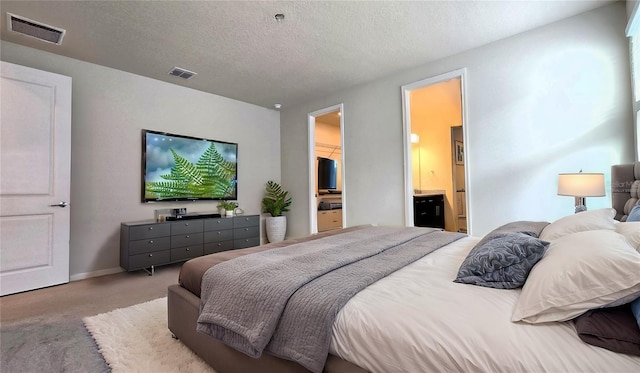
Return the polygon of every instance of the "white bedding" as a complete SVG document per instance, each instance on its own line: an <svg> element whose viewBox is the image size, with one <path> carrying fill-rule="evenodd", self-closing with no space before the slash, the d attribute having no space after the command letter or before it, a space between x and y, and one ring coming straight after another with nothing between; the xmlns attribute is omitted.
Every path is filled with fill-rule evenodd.
<svg viewBox="0 0 640 373"><path fill-rule="evenodd" d="M640 372L640 357L616 353L584 343L578 338L573 322L555 322L535 325L510 322L513 309L521 289L510 290L489 288L452 282L461 263L479 238L464 238L437 251L377 282L353 297L339 313L333 328L331 352L372 372L386 373L405 372Z"/></svg>

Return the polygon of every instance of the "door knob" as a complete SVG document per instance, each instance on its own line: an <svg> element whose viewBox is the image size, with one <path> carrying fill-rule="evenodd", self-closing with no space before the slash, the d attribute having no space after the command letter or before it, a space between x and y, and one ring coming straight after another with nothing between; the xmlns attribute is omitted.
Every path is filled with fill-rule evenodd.
<svg viewBox="0 0 640 373"><path fill-rule="evenodd" d="M69 203L62 201L57 204L53 204L49 206L53 207L59 207L63 208L68 206L69 204Z"/></svg>

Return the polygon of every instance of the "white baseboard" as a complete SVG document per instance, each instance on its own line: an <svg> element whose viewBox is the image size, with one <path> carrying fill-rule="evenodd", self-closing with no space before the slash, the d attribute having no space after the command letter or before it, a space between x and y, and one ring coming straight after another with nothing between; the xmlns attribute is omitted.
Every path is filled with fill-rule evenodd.
<svg viewBox="0 0 640 373"><path fill-rule="evenodd" d="M76 281L94 277L97 277L112 274L119 273L124 271L124 269L120 267L114 267L116 268L112 268L91 272L89 272L72 275L70 277L70 281Z"/></svg>

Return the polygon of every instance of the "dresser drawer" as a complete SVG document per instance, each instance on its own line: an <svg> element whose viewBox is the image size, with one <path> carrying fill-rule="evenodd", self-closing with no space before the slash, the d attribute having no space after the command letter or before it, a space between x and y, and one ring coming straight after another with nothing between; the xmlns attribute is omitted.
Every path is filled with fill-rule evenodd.
<svg viewBox="0 0 640 373"><path fill-rule="evenodd" d="M235 228L248 227L255 226L259 226L259 221L260 217L256 215L257 216L238 216L233 218L233 227Z"/></svg>
<svg viewBox="0 0 640 373"><path fill-rule="evenodd" d="M163 224L152 224L135 226L129 228L129 240L139 240L158 237L169 236L171 227L170 223L165 223Z"/></svg>
<svg viewBox="0 0 640 373"><path fill-rule="evenodd" d="M171 235L178 235L190 233L203 232L203 220L186 220L188 221L172 222L171 225Z"/></svg>
<svg viewBox="0 0 640 373"><path fill-rule="evenodd" d="M156 252L134 255L129 257L129 270L139 269L146 268L153 266L165 264L170 261L170 250L165 250Z"/></svg>
<svg viewBox="0 0 640 373"><path fill-rule="evenodd" d="M172 249L171 250L171 258L170 258L172 262L186 260L203 255L203 245L197 245Z"/></svg>
<svg viewBox="0 0 640 373"><path fill-rule="evenodd" d="M234 242L234 249L238 249L250 247L257 246L260 244L260 238L258 237L249 237L251 238L235 239Z"/></svg>
<svg viewBox="0 0 640 373"><path fill-rule="evenodd" d="M170 249L170 237L160 237L158 238L153 238L142 240L130 241L128 251L129 255L133 255L157 251L166 250Z"/></svg>
<svg viewBox="0 0 640 373"><path fill-rule="evenodd" d="M233 228L233 218L219 218L217 219L206 219L204 222L204 231L211 231L229 229Z"/></svg>
<svg viewBox="0 0 640 373"><path fill-rule="evenodd" d="M234 243L233 239L228 241L215 242L209 243L205 243L204 246L204 255L206 255L218 252L223 251L234 249Z"/></svg>
<svg viewBox="0 0 640 373"><path fill-rule="evenodd" d="M173 235L171 237L171 248L175 248L193 245L201 245L203 242L203 233L202 232L198 233L194 233L178 235L177 236Z"/></svg>
<svg viewBox="0 0 640 373"><path fill-rule="evenodd" d="M318 211L317 219L317 223L318 231L320 232L332 229L342 228L342 209L336 209L334 210L324 210Z"/></svg>
<svg viewBox="0 0 640 373"><path fill-rule="evenodd" d="M260 235L259 228L258 226L253 226L249 227L239 228L234 228L233 231L233 235L234 239L244 238L251 237L256 237Z"/></svg>
<svg viewBox="0 0 640 373"><path fill-rule="evenodd" d="M218 242L223 241L233 240L233 236L234 232L233 229L225 229L227 230L208 231L204 232L204 243Z"/></svg>

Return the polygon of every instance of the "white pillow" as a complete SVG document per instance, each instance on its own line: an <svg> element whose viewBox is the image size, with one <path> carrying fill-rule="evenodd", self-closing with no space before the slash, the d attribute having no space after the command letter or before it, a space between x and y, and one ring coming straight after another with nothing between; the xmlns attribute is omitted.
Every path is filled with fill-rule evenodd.
<svg viewBox="0 0 640 373"><path fill-rule="evenodd" d="M602 229L606 229L615 230L615 222L614 218L616 213L615 209L611 208L598 209L580 212L561 218L546 226L541 233L539 239L546 241L551 241L560 237L573 233L591 230Z"/></svg>
<svg viewBox="0 0 640 373"><path fill-rule="evenodd" d="M617 232L623 235L631 245L633 247L640 253L640 221L638 222L623 222L616 224L615 228L616 232Z"/></svg>
<svg viewBox="0 0 640 373"><path fill-rule="evenodd" d="M523 321L529 323L537 323L570 320L590 309L598 308L612 304L628 295L640 292L640 254L631 247L623 235L610 230L593 230L566 235L551 242L544 256L532 269L524 285L513 312L511 321Z"/></svg>

